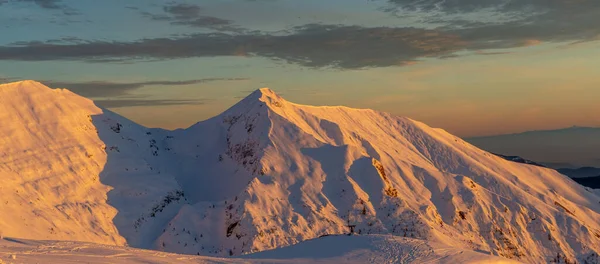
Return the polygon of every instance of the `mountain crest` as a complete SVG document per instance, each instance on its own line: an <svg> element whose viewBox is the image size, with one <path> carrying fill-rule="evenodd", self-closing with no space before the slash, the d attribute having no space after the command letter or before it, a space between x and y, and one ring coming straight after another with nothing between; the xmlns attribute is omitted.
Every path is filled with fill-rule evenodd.
<svg viewBox="0 0 600 264"><path fill-rule="evenodd" d="M273 99L281 99L279 95L277 95L274 91L269 88L264 87L264 88L257 89L257 90L252 93L256 93L260 95L260 99L262 99L264 100L268 98Z"/></svg>
<svg viewBox="0 0 600 264"><path fill-rule="evenodd" d="M42 83L32 80L23 80L21 81L12 82L8 83L0 84L0 88L1 87L4 89L19 87L23 89L32 89L41 87L45 87Z"/></svg>
<svg viewBox="0 0 600 264"><path fill-rule="evenodd" d="M260 109L265 106L272 109L282 107L284 102L287 102L283 98L278 95L272 90L268 88L262 88L254 91L230 108L223 113L223 115L236 115L247 114L258 111L264 111L267 109L261 110Z"/></svg>

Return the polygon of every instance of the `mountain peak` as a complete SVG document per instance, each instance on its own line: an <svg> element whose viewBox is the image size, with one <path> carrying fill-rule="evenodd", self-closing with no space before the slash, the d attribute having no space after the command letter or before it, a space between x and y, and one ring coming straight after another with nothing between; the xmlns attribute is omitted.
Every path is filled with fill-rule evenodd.
<svg viewBox="0 0 600 264"><path fill-rule="evenodd" d="M266 88L261 88L256 90L247 97L251 98L253 100L260 100L258 101L268 102L276 100L282 100L283 98L281 97L272 90L269 88L264 87Z"/></svg>
<svg viewBox="0 0 600 264"><path fill-rule="evenodd" d="M273 109L273 107L281 107L286 100L279 96L272 90L268 88L261 88L254 91L223 113L225 114L239 114L253 111L250 109L258 109L264 105Z"/></svg>
<svg viewBox="0 0 600 264"><path fill-rule="evenodd" d="M38 96L42 94L49 96L52 95L60 95L58 94L73 96L75 94L66 89L56 89L49 87L42 83L37 81L31 80L23 80L19 81L9 83L0 84L0 93L4 94L8 98L12 98L13 102L16 98L15 95L18 94L23 98L28 98ZM79 100L89 100L89 99L82 97L77 95Z"/></svg>
<svg viewBox="0 0 600 264"><path fill-rule="evenodd" d="M9 82L11 83L0 84L0 91L3 90L12 88L15 89L22 89L45 88L50 89L50 88L39 82L31 80L21 80L23 81Z"/></svg>
<svg viewBox="0 0 600 264"><path fill-rule="evenodd" d="M39 82L31 80L25 80L16 82L0 84L0 111L7 116L15 118L18 117L23 121L31 122L35 123L42 119L45 120L53 120L62 115L67 116L74 116L78 113L85 113L89 114L102 112L95 105L92 100L77 95L65 89L53 89Z"/></svg>
<svg viewBox="0 0 600 264"><path fill-rule="evenodd" d="M256 91L262 94L262 95L269 96L277 96L275 92L269 88L265 87L259 89Z"/></svg>
<svg viewBox="0 0 600 264"><path fill-rule="evenodd" d="M27 102L33 103L35 102L29 102L34 98L53 95L53 89L50 88L39 82L34 81L30 80L22 80L24 81L13 82L4 84L0 84L0 94L2 98L16 104L23 104Z"/></svg>

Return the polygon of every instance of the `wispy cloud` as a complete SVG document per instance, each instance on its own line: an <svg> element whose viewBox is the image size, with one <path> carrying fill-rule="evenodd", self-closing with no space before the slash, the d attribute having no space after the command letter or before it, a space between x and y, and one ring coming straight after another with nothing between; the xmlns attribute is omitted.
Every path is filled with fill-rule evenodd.
<svg viewBox="0 0 600 264"><path fill-rule="evenodd" d="M81 14L79 12L68 5L64 4L62 0L0 0L0 5L11 3L29 3L34 4L39 7L44 9L51 10L57 10L63 12L61 13L68 16Z"/></svg>
<svg viewBox="0 0 600 264"><path fill-rule="evenodd" d="M156 14L133 8L152 20L165 21L170 24L212 29L216 33L200 33L157 38L147 38L134 41L109 41L70 39L20 42L0 47L0 60L35 61L63 60L106 63L228 56L264 57L279 61L315 68L359 69L373 67L405 66L413 64L424 58L457 58L457 51L466 51L470 54L497 55L513 52L502 49L532 46L548 42L563 43L578 43L595 40L600 36L600 1L584 0L503 0L453 1L431 0L387 0L393 6L386 11L399 13L406 12L422 15L424 22L435 26L425 28L409 27L368 27L353 25L310 24L294 27L285 32L270 33L239 28L231 21L203 14L203 8L197 5L170 2L161 7L160 13ZM498 14L506 19L487 18L480 14ZM58 0L47 2L48 7L58 4ZM16 1L34 1L30 0L11 0Z"/></svg>
<svg viewBox="0 0 600 264"><path fill-rule="evenodd" d="M157 81L135 82L115 82L101 81L79 82L42 81L41 82L52 88L66 88L76 93L85 97L97 98L108 97L120 97L129 95L131 91L148 86L179 86L190 85L221 81L238 81L249 80L246 78L207 78L202 79L179 81ZM172 105L179 100L170 100Z"/></svg>
<svg viewBox="0 0 600 264"><path fill-rule="evenodd" d="M512 54L512 52L493 52L481 51L479 50L475 52L475 54L480 55L499 55Z"/></svg>
<svg viewBox="0 0 600 264"><path fill-rule="evenodd" d="M61 0L17 0L15 1L22 2L28 2L33 3L43 8L50 9L61 9L64 7L61 3L60 5Z"/></svg>
<svg viewBox="0 0 600 264"><path fill-rule="evenodd" d="M201 105L206 103L206 100L186 100L160 99L156 100L150 99L118 99L114 100L93 100L98 106L106 108L136 107L137 106L159 106L182 105Z"/></svg>
<svg viewBox="0 0 600 264"><path fill-rule="evenodd" d="M19 80L19 78L10 77L6 77L0 76L0 84L3 84L13 82Z"/></svg>
<svg viewBox="0 0 600 264"><path fill-rule="evenodd" d="M210 101L207 99L148 99L143 95L132 95L131 91L148 86L181 86L223 81L239 81L250 80L247 78L205 78L203 79L176 81L157 81L135 82L115 82L101 81L79 82L45 81L40 81L44 84L52 88L66 88L84 97L92 98L97 105L107 108L115 108L141 106L161 106L184 105L201 105ZM0 84L8 83L22 80L22 78L0 76Z"/></svg>
<svg viewBox="0 0 600 264"><path fill-rule="evenodd" d="M75 60L92 62L105 61L129 61L155 59L173 59L197 57L232 56L259 56L298 64L309 67L331 67L347 69L394 66L409 64L422 57L436 57L446 55L465 48L467 44L457 36L438 31L414 28L392 28L386 27L368 28L352 26L311 24L296 28L290 35L272 35L259 33L234 35L221 33L194 34L180 37L144 39L133 42L88 41L84 43L59 44L34 42L23 42L8 46L0 47L0 60L42 61L51 60Z"/></svg>
<svg viewBox="0 0 600 264"><path fill-rule="evenodd" d="M398 15L409 13L417 13L422 17L424 22L440 25L440 29L450 33L456 34L462 38L473 43L476 48L509 48L533 45L545 42L574 42L592 39L600 34L600 5L600 1L589 0L496 0L458 1L429 0L388 0L394 8L385 9Z"/></svg>
<svg viewBox="0 0 600 264"><path fill-rule="evenodd" d="M183 25L192 27L213 29L219 31L239 32L243 29L233 24L233 21L203 14L200 6L192 4L174 3L169 3L162 7L162 13L157 14L145 11L139 12L145 17L157 21L165 21L170 23L173 25Z"/></svg>

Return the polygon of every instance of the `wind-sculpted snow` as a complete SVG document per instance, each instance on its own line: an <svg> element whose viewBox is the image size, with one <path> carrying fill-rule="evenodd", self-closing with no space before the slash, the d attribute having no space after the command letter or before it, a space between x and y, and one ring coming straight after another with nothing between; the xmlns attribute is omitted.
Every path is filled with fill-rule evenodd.
<svg viewBox="0 0 600 264"><path fill-rule="evenodd" d="M103 264L160 263L229 264L265 264L340 263L358 264L369 263L428 263L432 264L445 263L484 264L512 264L517 262L472 251L453 248L420 240L379 235L361 236L329 236L308 241L289 247L238 257L223 258L202 256L183 255L154 251L81 242L63 241L35 241L10 238L0 239L0 264L36 264L40 263L49 264L84 263Z"/></svg>
<svg viewBox="0 0 600 264"><path fill-rule="evenodd" d="M600 263L600 197L553 170L511 162L479 149L444 131L410 119L366 109L303 106L289 102L267 89L258 90L222 114L186 129L171 131L144 128L108 111L95 107L92 102L64 90L51 90L33 81L0 86L0 123L0 134L3 145L0 172L3 182L0 194L8 203L0 205L0 211L15 211L14 216L0 219L0 230L10 236L33 239L74 240L139 247L186 254L218 256L234 256L288 246L323 236L348 233L348 224L355 225L357 235L382 234L444 244L455 249L470 250L531 263L561 262Z"/></svg>

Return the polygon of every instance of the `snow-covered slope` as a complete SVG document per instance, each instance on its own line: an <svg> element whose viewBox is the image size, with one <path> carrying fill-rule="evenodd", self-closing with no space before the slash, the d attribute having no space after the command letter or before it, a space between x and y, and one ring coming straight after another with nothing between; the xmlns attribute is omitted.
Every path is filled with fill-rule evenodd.
<svg viewBox="0 0 600 264"><path fill-rule="evenodd" d="M181 255L163 252L95 244L82 242L60 241L39 241L7 238L0 241L0 264L36 264L40 263L49 264L71 264L87 263L94 264L147 263L176 263L180 264L189 263L217 263L272 264L331 263L425 263L434 264L438 263L493 264L511 264L517 262L472 251L456 249L441 245L433 245L425 241L413 239L387 236L354 236L350 237L343 235L315 239L289 247L248 255L241 258L221 258L201 256Z"/></svg>
<svg viewBox="0 0 600 264"><path fill-rule="evenodd" d="M504 258L492 256L478 252L450 247L446 245L417 239L386 235L368 235L354 236L339 235L324 237L306 241L292 246L246 255L241 258L248 260L270 262L292 260L304 263L316 261L326 263L431 263L484 263L488 264L497 263L521 263Z"/></svg>
<svg viewBox="0 0 600 264"><path fill-rule="evenodd" d="M175 215L185 200L181 195L180 185L165 167L170 161L169 150L164 147L168 138L166 131L146 129L108 111L96 107L93 102L63 89L52 90L37 82L26 81L0 86L0 188L0 233L10 236L34 239L62 239L144 247L151 247L147 240L160 235L159 229ZM147 219L152 208L158 208L164 218Z"/></svg>
<svg viewBox="0 0 600 264"><path fill-rule="evenodd" d="M600 263L600 197L553 170L511 162L479 149L448 133L413 120L375 111L340 107L312 107L288 102L268 89L259 89L222 114L183 130L169 131L146 129L105 110L99 109L89 101L64 90L51 90L33 81L0 86L0 123L0 137L3 144L0 177L8 183L0 189L0 198L10 201L0 205L0 211L16 211L15 217L0 218L0 230L10 236L34 239L67 239L147 248L179 253L219 256L238 255L287 246L325 235L346 233L349 221L359 234L391 234L533 263L544 263L555 260Z"/></svg>

